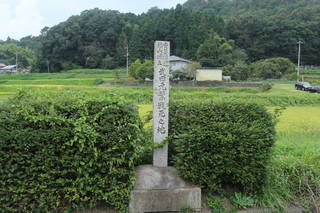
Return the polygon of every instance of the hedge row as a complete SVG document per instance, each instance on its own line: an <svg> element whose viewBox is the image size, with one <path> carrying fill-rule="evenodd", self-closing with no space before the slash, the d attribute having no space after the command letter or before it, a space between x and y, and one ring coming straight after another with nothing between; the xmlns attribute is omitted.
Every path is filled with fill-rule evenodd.
<svg viewBox="0 0 320 213"><path fill-rule="evenodd" d="M196 103L174 102L170 104L170 120L169 125L170 135L169 140L171 147L171 158L174 165L179 171L182 176L206 190L212 191L218 191L226 184L248 193L255 194L259 194L266 180L266 166L268 165L271 152L271 148L275 141L275 125L273 117L268 113L265 108L256 104L229 102L216 103L208 102Z"/></svg>
<svg viewBox="0 0 320 213"><path fill-rule="evenodd" d="M99 100L68 92L58 96L50 94L45 97L21 93L9 102L0 106L0 212L43 212L70 211L94 205L98 202L103 201L114 208L122 210L126 207L135 178L134 166L144 150L144 135L136 107L122 101L109 99Z"/></svg>

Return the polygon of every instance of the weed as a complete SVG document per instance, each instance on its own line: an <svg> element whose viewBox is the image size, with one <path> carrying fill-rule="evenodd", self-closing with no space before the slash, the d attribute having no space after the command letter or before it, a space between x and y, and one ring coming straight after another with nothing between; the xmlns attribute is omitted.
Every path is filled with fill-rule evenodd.
<svg viewBox="0 0 320 213"><path fill-rule="evenodd" d="M184 207L182 208L181 208L179 212L182 213L195 213L195 210L189 207Z"/></svg>
<svg viewBox="0 0 320 213"><path fill-rule="evenodd" d="M231 200L233 205L238 209L246 209L254 206L255 204L255 203L254 199L248 196L241 193L236 193L232 196Z"/></svg>
<svg viewBox="0 0 320 213"><path fill-rule="evenodd" d="M97 86L102 84L106 82L105 81L101 79L95 79L93 82L94 85L98 85Z"/></svg>
<svg viewBox="0 0 320 213"><path fill-rule="evenodd" d="M228 213L229 211L224 207L224 203L223 200L217 198L212 196L208 196L207 199L208 206L212 209L212 212L217 213Z"/></svg>

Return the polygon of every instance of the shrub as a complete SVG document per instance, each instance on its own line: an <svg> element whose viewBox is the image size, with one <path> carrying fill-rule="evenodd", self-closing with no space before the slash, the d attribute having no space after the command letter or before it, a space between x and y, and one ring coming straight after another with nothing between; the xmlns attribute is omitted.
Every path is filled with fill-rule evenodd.
<svg viewBox="0 0 320 213"><path fill-rule="evenodd" d="M228 213L229 211L225 208L223 200L217 198L212 196L208 196L207 199L207 203L208 205L214 212L219 213Z"/></svg>
<svg viewBox="0 0 320 213"><path fill-rule="evenodd" d="M260 89L262 92L266 92L271 90L273 86L271 83L264 83L260 88Z"/></svg>
<svg viewBox="0 0 320 213"><path fill-rule="evenodd" d="M130 65L129 70L129 75L134 78L137 79L137 71L140 67L142 64L140 60L138 59Z"/></svg>
<svg viewBox="0 0 320 213"><path fill-rule="evenodd" d="M154 66L152 61L151 60L147 60L137 69L136 73L137 71L136 75L137 73L137 79L141 81L145 81L146 78L153 79L154 71Z"/></svg>
<svg viewBox="0 0 320 213"><path fill-rule="evenodd" d="M93 206L99 201L104 201L112 207L120 210L124 209L129 199L129 194L133 186L135 178L134 165L140 157L144 147L144 136L137 110L134 106L121 100L88 98L73 91L47 96L31 95L27 93L20 93L9 102L0 106L0 197L1 212L51 212L70 211L89 206Z"/></svg>
<svg viewBox="0 0 320 213"><path fill-rule="evenodd" d="M295 66L289 59L280 57L278 58L271 58L263 60L256 62L251 65L251 69L254 77L265 79L279 79L286 75L290 74L295 72Z"/></svg>
<svg viewBox="0 0 320 213"><path fill-rule="evenodd" d="M239 61L234 64L225 66L223 70L223 74L226 76L231 76L231 79L237 81L243 80L247 80L249 78L250 74L249 66L245 63L241 61Z"/></svg>
<svg viewBox="0 0 320 213"><path fill-rule="evenodd" d="M298 78L297 73L290 73L292 74L287 74L285 77L286 80L291 81L297 81Z"/></svg>
<svg viewBox="0 0 320 213"><path fill-rule="evenodd" d="M171 149L171 160L183 177L198 185L203 188L213 192L219 191L224 184L235 186L244 192L252 193L261 191L261 187L265 184L266 176L266 167L269 161L271 148L275 140L275 122L272 116L268 113L264 107L255 104L230 102L213 103L209 102L198 103L178 102L173 102L170 106L170 135L169 140L172 144Z"/></svg>
<svg viewBox="0 0 320 213"><path fill-rule="evenodd" d="M154 70L153 67L153 62L150 60L146 60L143 64L138 58L136 61L131 64L129 68L129 72L130 76L141 81L145 81L146 78L153 79Z"/></svg>

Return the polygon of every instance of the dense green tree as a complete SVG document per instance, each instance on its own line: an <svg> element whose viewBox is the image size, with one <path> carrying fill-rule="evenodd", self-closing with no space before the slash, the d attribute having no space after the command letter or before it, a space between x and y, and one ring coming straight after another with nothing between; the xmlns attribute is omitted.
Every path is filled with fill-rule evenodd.
<svg viewBox="0 0 320 213"><path fill-rule="evenodd" d="M152 61L150 60L146 60L136 71L136 75L138 80L143 81L148 78L149 79L153 79L154 71L154 66Z"/></svg>
<svg viewBox="0 0 320 213"><path fill-rule="evenodd" d="M188 0L183 7L198 11L207 11L223 17L227 24L226 32L230 39L234 40L236 44L247 52L250 62L255 61L270 57L284 57L288 58L292 61L296 61L297 55L297 41L300 40L304 41L302 59L302 64L320 64L320 52L316 50L320 49L320 29L319 25L320 21L320 0L267 0L234 0L230 1L220 0Z"/></svg>
<svg viewBox="0 0 320 213"><path fill-rule="evenodd" d="M213 66L213 67L217 66L217 67L235 63L237 61L245 59L245 53L241 53L240 54L241 50L236 50L235 44L233 40L228 40L222 37L221 37L216 33L211 33L211 34L208 39L205 40L204 43L199 46L197 53L198 60L202 63L203 66Z"/></svg>
<svg viewBox="0 0 320 213"><path fill-rule="evenodd" d="M129 75L134 78L138 79L137 75L137 71L141 66L142 64L140 60L138 59L132 63L131 64L129 68Z"/></svg>
<svg viewBox="0 0 320 213"><path fill-rule="evenodd" d="M248 65L242 61L238 61L234 64L231 64L224 67L223 72L224 75L227 76L231 76L231 79L237 81L239 81L248 80L248 79L250 76L250 70Z"/></svg>
<svg viewBox="0 0 320 213"><path fill-rule="evenodd" d="M31 50L30 49L21 47L14 43L7 43L5 44L0 44L0 62L8 65L11 64L16 64L16 56L18 53L18 64L20 68L30 68L30 66L34 63L35 57L35 53Z"/></svg>
<svg viewBox="0 0 320 213"><path fill-rule="evenodd" d="M150 60L145 60L144 63L140 63L142 62L138 59L130 65L129 70L129 75L134 78L140 81L145 81L146 78L151 79L153 79L154 70L154 66L152 61Z"/></svg>
<svg viewBox="0 0 320 213"><path fill-rule="evenodd" d="M148 12L138 15L130 13L120 13L116 11L108 11L97 9L87 10L76 16L72 16L68 20L50 28L44 28L40 36L36 37L28 36L19 41L9 38L5 41L0 41L0 44L14 44L36 50L37 55L33 70L39 72L57 72L70 67L99 68L124 67L126 63L126 46L129 45L129 59L132 63L137 59L150 61L153 57L153 46L155 40L167 40L171 42L171 53L191 60L199 60L199 51L205 55L200 60L210 60L208 65L220 66L228 64L233 64L240 60L248 63L272 57L285 57L295 62L297 57L297 40L305 41L302 47L302 64L316 65L320 63L320 15L320 4L319 0L236 0L229 1L223 0L188 0L185 4L176 6L176 8L168 9L151 8ZM212 39L212 33L224 40L218 49L214 50L210 53L204 50L208 46L215 46L207 41Z"/></svg>
<svg viewBox="0 0 320 213"><path fill-rule="evenodd" d="M251 70L253 77L265 79L279 79L287 75L291 74L295 72L295 66L289 59L285 58L268 58L270 59L261 60L256 62L251 65Z"/></svg>

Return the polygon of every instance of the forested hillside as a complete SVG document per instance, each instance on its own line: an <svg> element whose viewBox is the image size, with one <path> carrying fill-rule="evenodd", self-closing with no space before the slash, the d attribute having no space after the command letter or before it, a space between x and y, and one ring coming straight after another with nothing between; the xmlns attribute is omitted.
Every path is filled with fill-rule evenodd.
<svg viewBox="0 0 320 213"><path fill-rule="evenodd" d="M171 40L171 53L188 59L200 61L203 65L222 66L240 58L249 63L271 57L285 57L296 63L297 58L297 41L302 39L302 64L309 65L320 65L320 0L189 0L183 5L179 5L171 9L164 9L152 8L146 13L139 15L96 9L84 11L79 15L70 17L68 20L50 28L44 28L39 37L25 37L20 42L11 40L6 43L16 43L21 46L33 49L37 56L33 64L33 72L58 72L63 70L81 67L86 68L113 68L125 66L126 61L125 57L127 44L129 48L130 61L152 59L153 55L153 41L158 40Z"/></svg>
<svg viewBox="0 0 320 213"><path fill-rule="evenodd" d="M79 66L89 68L113 68L125 65L126 47L128 43L129 48L130 62L138 58L142 60L152 58L153 54L153 46L154 40L169 40L172 44L172 53L184 57L191 59L196 59L195 56L197 49L200 45L208 36L210 32L214 31L225 36L225 25L223 19L216 16L212 13L208 12L200 12L188 10L179 5L174 9L167 9L161 10L157 8L152 8L146 13L138 16L133 14L122 14L116 11L107 11L96 9L82 12L81 15L71 17L67 21L53 27L44 29L41 34L40 39L39 59L38 62L39 71L44 70L48 62L50 65L50 69L54 71L73 68Z"/></svg>
<svg viewBox="0 0 320 213"><path fill-rule="evenodd" d="M198 11L209 11L212 13L223 17L227 24L227 33L229 38L235 40L238 46L245 49L251 61L269 57L287 57L295 62L297 55L297 47L296 42L300 40L304 41L302 53L302 60L304 64L320 64L320 0L188 0L183 7Z"/></svg>

